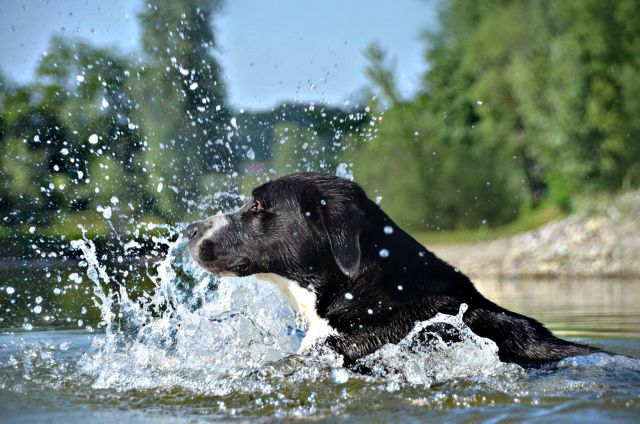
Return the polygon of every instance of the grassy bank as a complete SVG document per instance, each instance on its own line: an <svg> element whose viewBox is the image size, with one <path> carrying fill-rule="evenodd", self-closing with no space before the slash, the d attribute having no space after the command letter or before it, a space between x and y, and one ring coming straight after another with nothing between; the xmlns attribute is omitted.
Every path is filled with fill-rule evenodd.
<svg viewBox="0 0 640 424"><path fill-rule="evenodd" d="M426 245L433 244L445 244L488 241L510 236L525 232L530 231L550 222L561 219L568 214L557 206L549 204L521 214L517 219L505 225L494 227L485 226L475 229L462 229L446 231L425 231L412 233L417 240Z"/></svg>

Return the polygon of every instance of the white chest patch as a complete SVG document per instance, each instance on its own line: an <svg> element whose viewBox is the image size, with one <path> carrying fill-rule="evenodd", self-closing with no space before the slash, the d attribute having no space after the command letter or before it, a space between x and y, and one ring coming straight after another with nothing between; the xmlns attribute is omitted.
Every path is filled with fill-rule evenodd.
<svg viewBox="0 0 640 424"><path fill-rule="evenodd" d="M317 312L316 307L316 295L311 291L302 287L296 282L272 273L255 274L256 278L270 282L285 298L294 309L301 314L307 323L307 332L300 346L298 353L304 352L312 346L314 342L320 339L325 338L333 334L337 334L336 330L332 328L327 320L320 317Z"/></svg>

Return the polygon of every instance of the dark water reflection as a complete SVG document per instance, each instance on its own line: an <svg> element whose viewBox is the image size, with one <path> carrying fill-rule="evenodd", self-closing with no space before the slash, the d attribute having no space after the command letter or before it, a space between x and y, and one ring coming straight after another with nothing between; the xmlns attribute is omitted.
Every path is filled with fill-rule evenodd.
<svg viewBox="0 0 640 424"><path fill-rule="evenodd" d="M640 338L640 280L593 280L500 281L481 281L476 284L483 294L500 305L512 310L535 318L542 322L555 333L561 336L571 338Z"/></svg>

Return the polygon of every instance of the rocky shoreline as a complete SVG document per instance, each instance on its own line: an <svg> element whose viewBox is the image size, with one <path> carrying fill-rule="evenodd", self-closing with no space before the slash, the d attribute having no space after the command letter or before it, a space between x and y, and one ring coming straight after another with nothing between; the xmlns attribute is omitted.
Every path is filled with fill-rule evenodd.
<svg viewBox="0 0 640 424"><path fill-rule="evenodd" d="M458 244L435 244L427 247L474 279L586 278L640 278L640 190L622 195L608 204L591 205L590 210L584 210L559 221L547 224L535 230L507 238L490 241Z"/></svg>

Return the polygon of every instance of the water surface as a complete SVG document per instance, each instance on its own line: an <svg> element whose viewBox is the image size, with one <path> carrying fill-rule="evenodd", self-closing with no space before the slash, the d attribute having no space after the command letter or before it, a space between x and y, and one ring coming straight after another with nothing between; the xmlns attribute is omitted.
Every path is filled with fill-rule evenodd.
<svg viewBox="0 0 640 424"><path fill-rule="evenodd" d="M341 368L340 358L321 349L304 356L294 355L306 329L300 320L269 285L251 278L218 280L198 270L184 254L184 246L178 242L163 263L124 275L124 270L140 270L137 265L100 263L99 254L82 264L63 267L4 269L0 275L0 305L2 309L0 349L0 420L7 422L135 422L148 423L311 418L315 421L404 422L439 420L450 422L504 421L555 422L637 422L640 415L640 361L622 356L599 354L566 360L556 365L532 371L498 361L494 343L479 338L461 326L465 341L458 345L437 344L417 351L407 347L410 343L388 346L365 360L375 373L365 377ZM640 358L640 281L586 280L576 281L479 282L478 286L486 296L511 310L537 318L561 336L601 347L617 354ZM112 301L104 277L128 288ZM459 317L440 316L436 319L460 324Z"/></svg>

